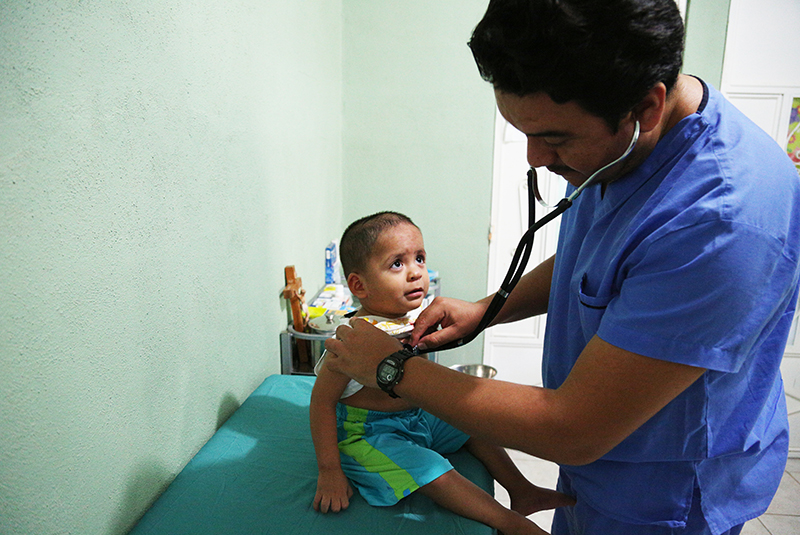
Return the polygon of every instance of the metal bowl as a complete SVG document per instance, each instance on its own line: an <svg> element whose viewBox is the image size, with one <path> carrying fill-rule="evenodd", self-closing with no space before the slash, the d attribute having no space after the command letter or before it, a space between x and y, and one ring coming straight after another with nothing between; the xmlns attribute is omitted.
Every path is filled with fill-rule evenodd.
<svg viewBox="0 0 800 535"><path fill-rule="evenodd" d="M491 379L497 374L497 370L491 366L480 364L462 364L450 366L451 369L474 376L478 377Z"/></svg>
<svg viewBox="0 0 800 535"><path fill-rule="evenodd" d="M315 318L309 321L309 326L314 333L332 336L335 332L339 325L348 322L348 319L338 315L330 313L326 313L323 315Z"/></svg>

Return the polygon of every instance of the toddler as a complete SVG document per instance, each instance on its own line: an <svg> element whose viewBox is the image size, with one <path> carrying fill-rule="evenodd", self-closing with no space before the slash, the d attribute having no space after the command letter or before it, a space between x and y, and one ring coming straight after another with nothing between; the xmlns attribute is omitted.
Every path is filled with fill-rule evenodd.
<svg viewBox="0 0 800 535"><path fill-rule="evenodd" d="M505 534L545 534L525 516L537 511L574 504L572 497L535 486L520 473L503 448L472 438L430 414L380 390L367 388L327 368L324 353L315 368L317 375L311 398L310 413L311 430L319 468L317 488L313 504L315 510L338 512L348 507L353 492L350 481L368 503L375 506L389 506L418 490L442 507L495 528ZM429 283L423 239L419 228L406 216L393 212L381 212L352 223L341 237L340 256L348 286L361 305L356 315L399 337L410 332L428 291ZM484 464L491 475L508 491L511 498L511 509L505 508L490 495L454 470L443 454L454 452L463 446Z"/></svg>

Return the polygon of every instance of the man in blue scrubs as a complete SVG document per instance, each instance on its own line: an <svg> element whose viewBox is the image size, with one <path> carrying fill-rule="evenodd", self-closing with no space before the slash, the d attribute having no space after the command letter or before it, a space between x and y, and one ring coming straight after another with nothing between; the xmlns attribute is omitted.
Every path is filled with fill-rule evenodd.
<svg viewBox="0 0 800 535"><path fill-rule="evenodd" d="M527 136L529 165L546 168L566 178L571 192L597 170L618 158L629 144L638 121L642 134L629 157L603 173L562 217L558 253L523 277L494 323L513 321L548 312L542 388L479 379L452 372L423 359L408 359L394 392L470 434L560 463L559 490L577 497L577 505L556 511L552 533L601 535L738 534L746 521L763 514L778 487L788 452L788 422L779 366L797 303L800 263L800 178L780 147L702 80L681 74L683 24L673 0L492 0L470 43L482 76L493 84L499 110L508 121ZM375 370L382 359L397 349L396 342L365 326L355 326L327 345L337 369L367 385L375 385ZM419 319L410 342L434 347L472 332L492 297L474 303L438 298Z"/></svg>

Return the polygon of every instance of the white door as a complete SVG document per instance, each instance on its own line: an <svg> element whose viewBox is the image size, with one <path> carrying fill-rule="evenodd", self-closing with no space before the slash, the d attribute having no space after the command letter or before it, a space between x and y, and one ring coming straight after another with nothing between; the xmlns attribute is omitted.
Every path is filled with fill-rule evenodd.
<svg viewBox="0 0 800 535"><path fill-rule="evenodd" d="M525 136L509 124L497 113L495 131L494 177L493 181L491 235L490 244L488 293L494 293L502 284L519 241L528 227L528 212L526 140ZM497 378L522 384L541 385L541 362L545 321L543 316L505 325L499 325L486 330L484 337L484 362L498 370ZM535 233L534 244L526 272L555 253L560 217ZM552 205L564 196L566 181L544 169L538 169L539 187L544 198ZM547 211L536 203L537 220Z"/></svg>

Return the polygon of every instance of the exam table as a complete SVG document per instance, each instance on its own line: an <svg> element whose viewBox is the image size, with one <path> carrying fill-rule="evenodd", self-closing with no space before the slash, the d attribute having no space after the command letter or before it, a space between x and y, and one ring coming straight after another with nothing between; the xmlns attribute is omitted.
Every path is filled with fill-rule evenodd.
<svg viewBox="0 0 800 535"><path fill-rule="evenodd" d="M334 535L371 534L458 535L490 535L495 531L483 524L455 515L417 493L390 507L371 507L355 492L348 509L337 514L315 512L311 504L315 495L317 468L309 427L309 403L314 376L274 375L267 378L189 462L131 532L135 535L227 534ZM457 470L492 495L494 482L482 464L466 451L462 450L448 457Z"/></svg>

